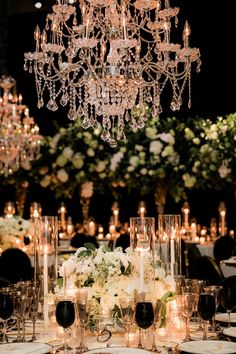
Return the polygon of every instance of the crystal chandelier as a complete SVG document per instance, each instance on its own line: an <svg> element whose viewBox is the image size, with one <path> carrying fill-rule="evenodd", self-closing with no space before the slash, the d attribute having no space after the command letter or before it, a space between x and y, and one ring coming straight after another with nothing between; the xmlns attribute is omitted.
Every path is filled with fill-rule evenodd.
<svg viewBox="0 0 236 354"><path fill-rule="evenodd" d="M162 111L161 102L161 95L165 87L171 91L170 107L174 111L179 110L182 103L182 96L186 86L189 91L189 108L191 104L190 86L191 82L191 67L193 62L197 62L197 72L200 68L200 57L199 48L189 48L190 27L187 20L183 30L183 46L171 42L171 31L173 19L177 27L179 7L170 7L169 0L103 0L80 0L78 6L78 16L75 6L69 4L69 0L58 0L53 7L53 12L47 15L45 29L41 32L37 25L34 35L36 43L36 51L25 53L25 70L35 74L39 109L44 105L44 92L48 92L46 107L55 112L58 108L58 103L62 106L68 106L68 118L74 120L80 116L83 128L97 128L99 121L102 125L103 129L101 137L113 147L117 146L117 140L125 141L125 134L124 129L126 124L135 128L143 128L147 119L145 107L147 103L152 105L153 115L157 116Z"/></svg>
<svg viewBox="0 0 236 354"><path fill-rule="evenodd" d="M0 173L7 176L17 170L23 162L26 163L35 159L39 156L40 144L42 138L39 134L39 128L34 122L33 118L29 116L29 110L26 106L22 104L22 96L16 94L15 90L16 84L15 80L9 76L2 76L0 79Z"/></svg>

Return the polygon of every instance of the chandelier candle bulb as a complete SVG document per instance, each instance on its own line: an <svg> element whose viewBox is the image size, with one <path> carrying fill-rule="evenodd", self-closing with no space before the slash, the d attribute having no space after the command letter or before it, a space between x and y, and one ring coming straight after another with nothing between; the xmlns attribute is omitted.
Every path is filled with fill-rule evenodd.
<svg viewBox="0 0 236 354"><path fill-rule="evenodd" d="M188 21L186 21L185 24L183 32L183 35L184 47L187 48L189 47L189 39L191 31L190 27L188 23Z"/></svg>

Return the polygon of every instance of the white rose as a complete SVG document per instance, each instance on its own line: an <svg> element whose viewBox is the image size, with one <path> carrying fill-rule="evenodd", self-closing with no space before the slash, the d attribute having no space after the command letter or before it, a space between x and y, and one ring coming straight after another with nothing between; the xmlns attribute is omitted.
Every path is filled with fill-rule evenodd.
<svg viewBox="0 0 236 354"><path fill-rule="evenodd" d="M174 136L169 133L160 133L162 134L158 134L158 136L162 141L171 145L174 145L175 141L175 140Z"/></svg>
<svg viewBox="0 0 236 354"><path fill-rule="evenodd" d="M68 181L69 177L68 173L63 169L61 169L57 171L57 177L60 182L64 183Z"/></svg>
<svg viewBox="0 0 236 354"><path fill-rule="evenodd" d="M96 171L99 173L104 171L106 167L106 165L104 161L99 161L96 167Z"/></svg>
<svg viewBox="0 0 236 354"><path fill-rule="evenodd" d="M135 167L139 164L138 163L139 160L137 156L132 156L129 161L129 162L131 166Z"/></svg>
<svg viewBox="0 0 236 354"><path fill-rule="evenodd" d="M156 128L152 127L147 127L145 130L145 134L147 138L153 140L155 139L157 135L157 131Z"/></svg>
<svg viewBox="0 0 236 354"><path fill-rule="evenodd" d="M65 147L62 153L67 159L71 159L72 156L74 152L73 151L70 147L66 147L66 149Z"/></svg>
<svg viewBox="0 0 236 354"><path fill-rule="evenodd" d="M149 147L150 152L154 154L155 155L159 155L161 153L163 145L159 140L155 140L157 141L152 141L150 144L150 149Z"/></svg>
<svg viewBox="0 0 236 354"><path fill-rule="evenodd" d="M90 149L87 149L87 155L90 157L94 157L95 155L95 153L93 149L92 148L88 148Z"/></svg>

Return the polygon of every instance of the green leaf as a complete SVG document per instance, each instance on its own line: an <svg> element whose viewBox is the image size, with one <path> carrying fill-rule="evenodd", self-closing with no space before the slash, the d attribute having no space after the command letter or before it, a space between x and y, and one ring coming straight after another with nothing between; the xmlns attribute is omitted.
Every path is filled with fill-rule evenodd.
<svg viewBox="0 0 236 354"><path fill-rule="evenodd" d="M161 298L161 300L165 301L166 302L171 301L176 297L176 293L172 291L169 291L165 293Z"/></svg>
<svg viewBox="0 0 236 354"><path fill-rule="evenodd" d="M58 287L60 287L60 289L63 285L63 278L58 278L57 283Z"/></svg>
<svg viewBox="0 0 236 354"><path fill-rule="evenodd" d="M84 245L88 250L95 251L96 250L96 246L92 243L85 243Z"/></svg>

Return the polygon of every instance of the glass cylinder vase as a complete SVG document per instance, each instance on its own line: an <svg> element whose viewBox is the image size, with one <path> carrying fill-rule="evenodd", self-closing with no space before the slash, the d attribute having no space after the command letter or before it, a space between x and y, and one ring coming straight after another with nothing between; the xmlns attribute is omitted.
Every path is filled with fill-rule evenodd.
<svg viewBox="0 0 236 354"><path fill-rule="evenodd" d="M180 234L181 226L181 215L164 215L158 215L158 225L159 247L160 257L166 269L167 274L174 280L176 276L181 274L181 232Z"/></svg>
<svg viewBox="0 0 236 354"><path fill-rule="evenodd" d="M50 294L53 294L57 284L58 270L58 218L55 216L45 216L38 218L35 222L36 227L37 243L36 253L37 263L36 277L37 277L40 284L39 311L38 312L39 317L44 320L45 327L47 326L50 318L50 312L54 310L51 305Z"/></svg>
<svg viewBox="0 0 236 354"><path fill-rule="evenodd" d="M155 219L151 217L131 217L130 220L130 243L131 249L135 254L138 260L137 265L137 275L134 280L134 289L139 293L145 293L153 292L154 288L155 278L154 262L155 240Z"/></svg>

